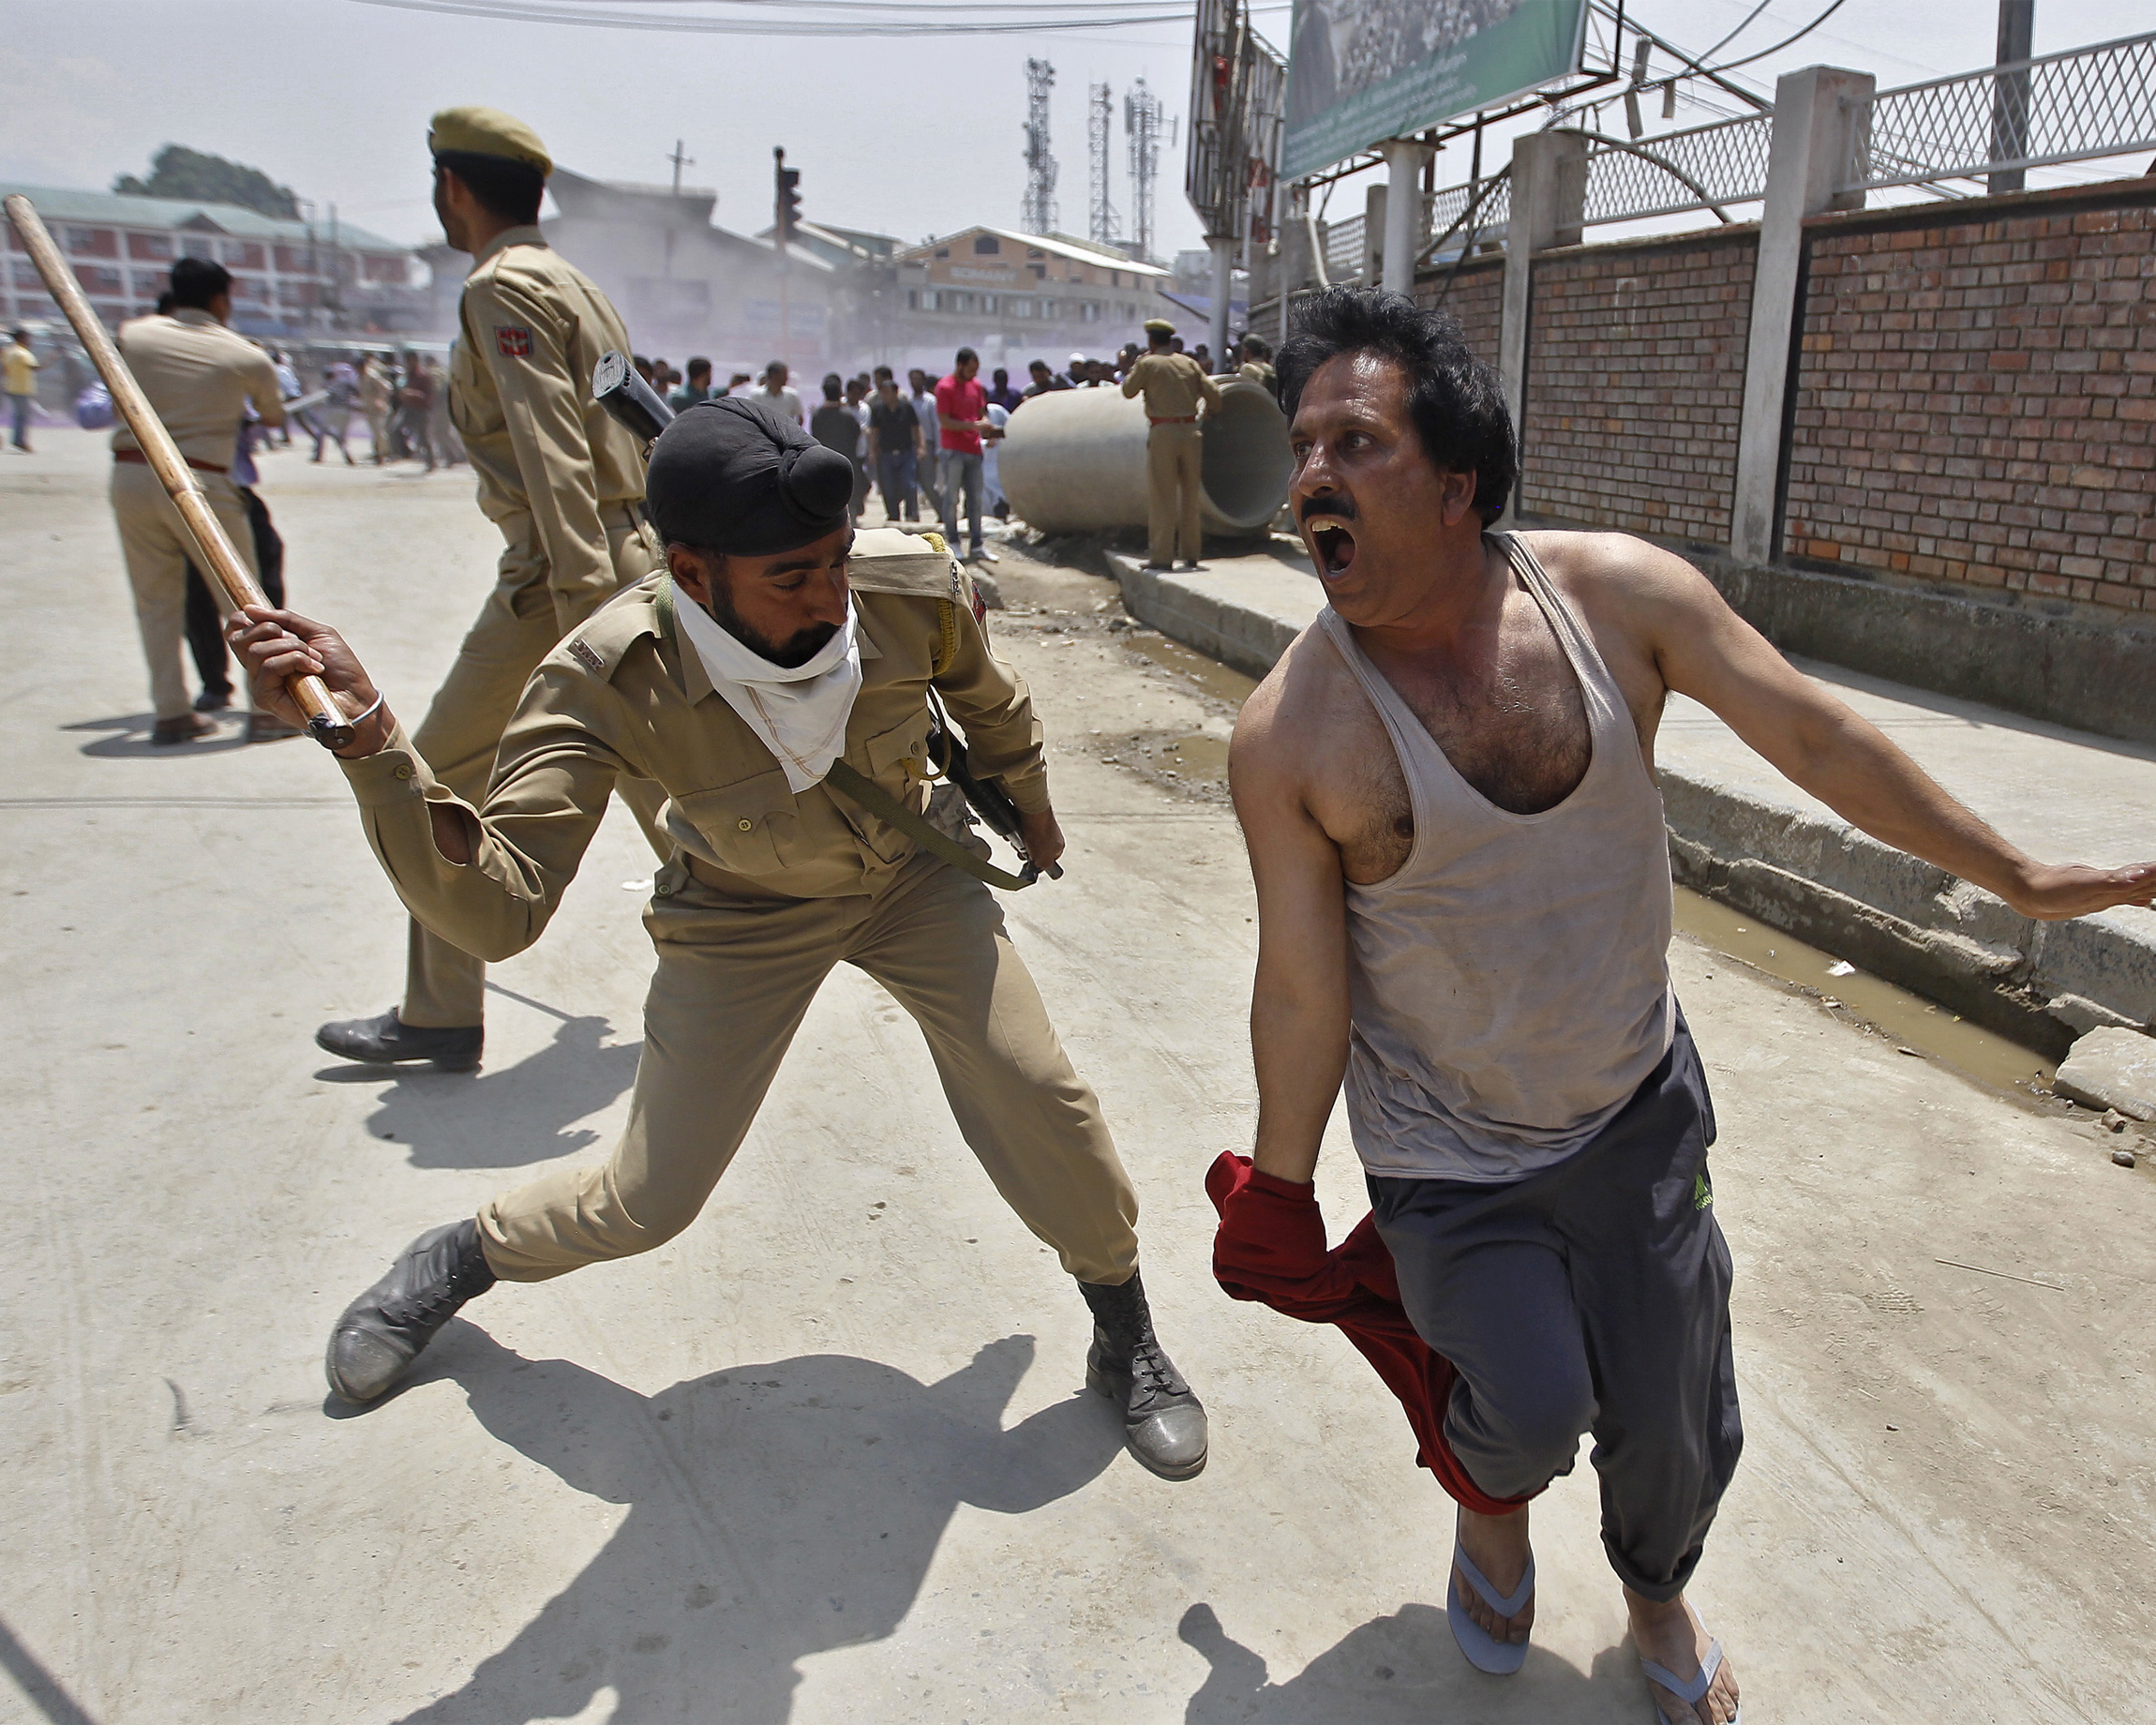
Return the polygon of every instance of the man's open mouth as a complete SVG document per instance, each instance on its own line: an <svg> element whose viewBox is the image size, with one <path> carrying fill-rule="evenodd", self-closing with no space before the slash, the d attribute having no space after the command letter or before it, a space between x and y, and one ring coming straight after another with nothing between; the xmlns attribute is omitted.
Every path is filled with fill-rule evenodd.
<svg viewBox="0 0 2156 1725"><path fill-rule="evenodd" d="M1320 517L1305 523L1310 533L1320 573L1328 578L1338 578L1347 571L1355 557L1356 548L1352 529L1337 518Z"/></svg>

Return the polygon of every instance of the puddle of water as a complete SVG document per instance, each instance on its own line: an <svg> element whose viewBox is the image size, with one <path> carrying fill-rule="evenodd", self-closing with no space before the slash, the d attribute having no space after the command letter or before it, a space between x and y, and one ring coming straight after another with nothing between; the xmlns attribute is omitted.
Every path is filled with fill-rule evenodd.
<svg viewBox="0 0 2156 1725"><path fill-rule="evenodd" d="M1256 681L1154 632L1125 636L1124 644L1169 670L1186 678L1213 698L1238 709L1256 686Z"/></svg>
<svg viewBox="0 0 2156 1725"><path fill-rule="evenodd" d="M1950 1011L1861 970L1839 977L1829 972L1836 958L1687 888L1676 889L1676 928L1714 950L1789 982L1799 983L1840 1002L1853 1015L1878 1027L1899 1043L1931 1056L1986 1084L2028 1092L2033 1087L2048 1093L2057 1068L2005 1037L1960 1019Z"/></svg>

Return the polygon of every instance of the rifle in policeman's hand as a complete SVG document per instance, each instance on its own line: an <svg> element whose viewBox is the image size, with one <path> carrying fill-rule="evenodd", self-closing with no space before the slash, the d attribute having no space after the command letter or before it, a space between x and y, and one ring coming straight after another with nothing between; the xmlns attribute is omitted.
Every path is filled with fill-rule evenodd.
<svg viewBox="0 0 2156 1725"><path fill-rule="evenodd" d="M232 607L267 607L270 602L227 536L179 451L89 305L74 275L27 196L8 195L4 206L48 290L71 324L151 468L168 493L199 553L199 563L217 582ZM351 744L354 733L320 676L289 679L288 687L312 738L331 750Z"/></svg>
<svg viewBox="0 0 2156 1725"><path fill-rule="evenodd" d="M1023 837L1019 812L1000 785L973 773L966 746L951 726L940 701L932 689L930 696L933 727L929 741L930 758L941 775L957 788L979 821L1010 844L1023 861L1020 874L1014 876L987 862L847 765L842 758L834 761L824 781L859 805L977 878L1010 891L1032 885L1043 873L1029 857ZM610 350L595 366L592 384L595 400L647 448L675 417L671 409L639 375L626 356ZM1052 878L1061 878L1061 866L1052 862L1044 872Z"/></svg>

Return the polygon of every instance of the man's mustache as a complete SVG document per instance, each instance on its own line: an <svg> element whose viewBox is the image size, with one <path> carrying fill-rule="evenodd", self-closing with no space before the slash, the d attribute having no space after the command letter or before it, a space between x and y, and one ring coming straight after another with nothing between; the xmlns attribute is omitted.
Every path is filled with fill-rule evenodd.
<svg viewBox="0 0 2156 1725"><path fill-rule="evenodd" d="M1312 516L1329 516L1346 520L1358 519L1358 510L1353 499L1342 494L1337 494L1330 497L1312 498L1304 501L1298 507L1297 520L1306 523Z"/></svg>

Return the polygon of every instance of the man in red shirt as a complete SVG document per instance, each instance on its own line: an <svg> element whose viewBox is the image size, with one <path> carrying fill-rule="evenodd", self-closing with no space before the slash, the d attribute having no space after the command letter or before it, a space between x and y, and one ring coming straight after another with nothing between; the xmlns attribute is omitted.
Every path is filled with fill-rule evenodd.
<svg viewBox="0 0 2156 1725"><path fill-rule="evenodd" d="M953 372L935 384L935 402L940 435L938 462L945 541L955 550L957 544L958 489L964 484L969 543L967 562L996 562L983 545L981 517L983 432L995 429L986 416L986 392L977 380L979 357L971 348L960 348L956 353Z"/></svg>

